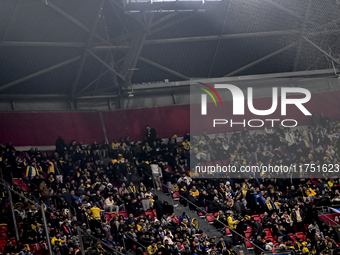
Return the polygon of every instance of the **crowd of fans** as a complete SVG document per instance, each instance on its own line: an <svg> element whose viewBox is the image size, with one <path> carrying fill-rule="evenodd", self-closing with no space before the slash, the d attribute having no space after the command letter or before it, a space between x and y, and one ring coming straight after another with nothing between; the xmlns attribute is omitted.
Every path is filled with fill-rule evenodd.
<svg viewBox="0 0 340 255"><path fill-rule="evenodd" d="M66 144L60 136L57 140L55 152L50 153L32 149L26 152L17 152L13 146L0 144L1 176L13 189L27 198L12 194L17 222L20 222L19 240L7 240L3 254L31 254L34 244L39 244L42 252L45 248L46 233L38 206L42 206L48 222L48 230L54 254L59 255L80 253L81 246L77 230L81 231L84 248L88 254L113 254L109 247L124 254L133 249L138 254L145 252L149 254L236 254L232 248L245 242L237 233L253 241L256 254L260 254L261 250L291 250L299 254L336 254L338 238L337 233L318 218L317 206L331 206L340 202L338 179L323 176L319 179L309 178L269 178L259 175L246 178L204 178L189 167L213 161L224 161L237 167L252 164L281 164L285 165L315 163L339 164L340 132L340 122L331 123L323 114L320 118L313 117L313 126L292 131L281 126L276 129L268 127L262 132L251 133L246 129L218 135L213 138L203 135L197 139L186 133L181 143L177 142L177 135L172 136L167 143L158 137L155 129L147 126L145 140L139 143L130 142L128 137L111 143L84 145L76 141ZM200 229L197 219L182 215L174 215L172 206L159 200L155 193L162 189L174 196L179 194L181 203L202 217L209 217L210 213L217 213L214 224L221 232L221 237L210 237ZM8 236L15 237L7 190L3 186L0 216L3 222L8 224ZM227 241L225 225L232 232L232 242ZM293 234L297 232L303 232L303 241ZM267 239L269 230L273 239Z"/></svg>

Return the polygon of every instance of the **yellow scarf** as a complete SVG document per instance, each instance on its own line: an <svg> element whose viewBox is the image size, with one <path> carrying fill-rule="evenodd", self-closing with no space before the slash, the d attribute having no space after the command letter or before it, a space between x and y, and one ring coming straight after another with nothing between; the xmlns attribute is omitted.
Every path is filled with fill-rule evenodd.
<svg viewBox="0 0 340 255"><path fill-rule="evenodd" d="M273 208L270 200L266 200L266 204L269 210L273 210Z"/></svg>
<svg viewBox="0 0 340 255"><path fill-rule="evenodd" d="M129 188L132 193L136 193L136 189L135 186L129 186Z"/></svg>

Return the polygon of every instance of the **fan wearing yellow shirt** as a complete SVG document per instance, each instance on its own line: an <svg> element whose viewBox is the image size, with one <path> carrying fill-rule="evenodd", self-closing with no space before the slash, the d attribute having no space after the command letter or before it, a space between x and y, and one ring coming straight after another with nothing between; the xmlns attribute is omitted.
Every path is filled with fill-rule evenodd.
<svg viewBox="0 0 340 255"><path fill-rule="evenodd" d="M148 255L152 255L156 253L157 249L157 247L155 243L152 243L151 245L147 247L147 253Z"/></svg>
<svg viewBox="0 0 340 255"><path fill-rule="evenodd" d="M234 230L233 232L232 230L233 240L234 245L236 245L238 241L239 241L238 236L234 231L236 231L237 226L239 223L239 221L234 219L234 215L233 211L230 211L230 215L227 218L228 225L230 229Z"/></svg>
<svg viewBox="0 0 340 255"><path fill-rule="evenodd" d="M182 143L183 146L185 150L189 150L190 148L190 140L189 142L186 138Z"/></svg>
<svg viewBox="0 0 340 255"><path fill-rule="evenodd" d="M95 206L90 209L91 212L94 219L99 220L101 220L100 213L101 215L101 209L99 208L95 205Z"/></svg>
<svg viewBox="0 0 340 255"><path fill-rule="evenodd" d="M191 192L193 197L197 198L199 196L199 192L196 187L197 186L193 186L191 190L190 188L190 192Z"/></svg>
<svg viewBox="0 0 340 255"><path fill-rule="evenodd" d="M118 149L120 145L120 144L116 139L112 142L112 146L111 144L113 150L118 150Z"/></svg>
<svg viewBox="0 0 340 255"><path fill-rule="evenodd" d="M118 158L117 159L113 159L112 162L113 164L118 163L124 163L125 162L125 158L122 157L122 154L118 154Z"/></svg>
<svg viewBox="0 0 340 255"><path fill-rule="evenodd" d="M52 246L55 246L57 241L58 243L59 241L59 244L65 243L65 241L61 239L60 234L61 233L57 233L56 236L53 237L51 241Z"/></svg>

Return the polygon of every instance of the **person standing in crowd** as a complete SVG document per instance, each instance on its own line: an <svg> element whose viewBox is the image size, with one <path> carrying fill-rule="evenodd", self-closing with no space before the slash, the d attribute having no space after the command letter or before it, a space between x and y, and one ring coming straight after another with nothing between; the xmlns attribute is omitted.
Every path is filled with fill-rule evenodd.
<svg viewBox="0 0 340 255"><path fill-rule="evenodd" d="M76 233L79 227L85 233L83 237L86 252L106 253L115 251L124 252L124 243L128 250L136 248L136 253L143 254L145 245L148 254L170 253L174 255L189 254L206 255L208 249L211 253L236 254L222 236L217 242L201 229L200 218L206 216L206 210L210 213L218 212L217 220L214 225L224 233L224 224L228 226L233 236L233 245L239 245L247 227L255 245L255 253L260 254L263 249L278 251L285 247L300 253L320 254L337 249L337 235L333 229L319 221L316 206L333 206L339 200L338 179L326 173L315 178L301 173L297 175L267 176L262 173L254 175L207 178L203 173L190 173L195 166L186 160L200 151L209 156L195 159L206 165L209 158L238 167L265 164L298 167L307 164L339 164L339 143L340 123L324 119L319 127L298 128L293 130L281 126L263 133L244 130L216 136L212 140L206 134L196 137L187 134L184 146L178 141L179 137L173 135L169 144L159 140L155 131L149 127L144 141L136 143L117 139L114 148L105 145L106 153L101 153L98 159L93 153L102 147L96 144L84 145L75 141L68 146L59 138L57 151L50 154L34 149L21 153L17 161L11 152L15 148L4 146L0 147L1 171L25 177L24 180L10 179L12 189L43 206L55 254L74 254L79 244ZM45 242L42 216L36 206L13 195L17 220L21 225L19 239L31 249L33 245ZM164 183L169 188L169 198L179 199L180 203L197 216L191 218L187 214L173 215L173 206L161 201L160 190L153 190L152 178L156 168L158 172L156 187L160 188ZM11 222L11 210L5 210L8 201L8 192L2 188L0 215L4 222ZM109 239L110 248L96 244L97 239L104 243ZM13 237L13 226L8 226L8 237ZM6 249L10 254L13 243L7 242ZM290 239L292 234L296 242L292 243ZM268 237L269 231L275 242ZM136 170L140 175L131 174ZM18 247L14 250L19 253ZM302 242L301 237L307 241Z"/></svg>

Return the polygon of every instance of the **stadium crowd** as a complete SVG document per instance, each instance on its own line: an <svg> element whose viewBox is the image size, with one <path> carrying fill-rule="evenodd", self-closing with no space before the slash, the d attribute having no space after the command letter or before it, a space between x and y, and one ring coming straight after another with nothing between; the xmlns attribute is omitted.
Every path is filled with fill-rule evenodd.
<svg viewBox="0 0 340 255"><path fill-rule="evenodd" d="M20 224L18 241L16 240L9 202L10 197L6 188L2 187L0 218L3 223L0 242L4 254L20 254L43 253L47 248L42 216L37 205L43 206L48 224L48 229L54 255L75 254L80 252L81 244L77 231L82 231L82 242L87 253L100 255L112 253L109 247L124 254L133 249L137 254L222 254L237 254L232 248L243 243L257 254L261 254L261 249L269 251L291 250L297 254L337 254L339 240L335 230L319 220L317 206L332 206L340 203L339 179L321 175L320 178L294 176L290 178L272 178L256 175L245 178L206 178L195 171L193 166L217 161L236 166L267 164L301 165L307 164L339 164L340 132L340 122L332 122L322 114L319 119L314 115L312 126L305 128L298 128L294 131L280 126L276 129L268 127L262 132L250 132L246 129L218 135L213 138L203 135L196 139L186 132L182 142L178 142L176 134L166 143L157 136L156 130L147 125L144 142L130 142L128 137L111 143L84 145L76 141L66 144L60 136L56 142L56 150L52 153L32 149L26 152L16 151L12 144L0 145L1 166L1 177L16 191L28 199L12 193L16 219ZM186 214L174 215L172 206L159 200L155 193L161 190L167 192L201 217L211 221L221 232L221 237L210 237L200 229L197 219L189 218ZM232 243L226 240L227 231L231 231ZM237 234L244 236L254 244L247 242Z"/></svg>

